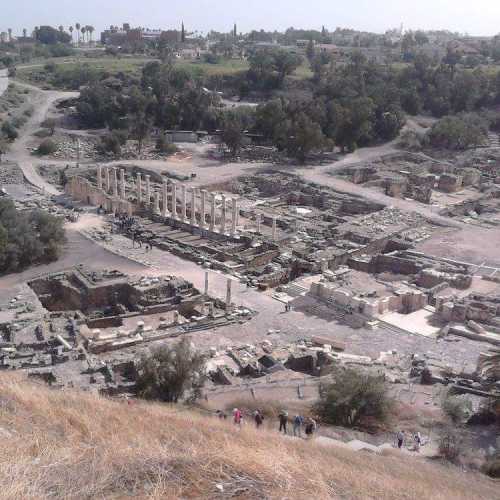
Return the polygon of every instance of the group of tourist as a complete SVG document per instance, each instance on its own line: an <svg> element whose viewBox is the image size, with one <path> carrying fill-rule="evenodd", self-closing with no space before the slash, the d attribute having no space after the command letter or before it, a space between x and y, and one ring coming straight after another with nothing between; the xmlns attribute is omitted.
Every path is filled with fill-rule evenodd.
<svg viewBox="0 0 500 500"><path fill-rule="evenodd" d="M293 436L301 438L303 429L307 438L311 438L317 429L317 423L313 418L309 417L305 418L297 413L291 420L293 432ZM283 410L278 414L279 432L281 433L288 434L288 426L290 419L287 411ZM263 425L265 417L262 411L257 409L252 414L252 418L258 430ZM232 416L234 425L241 427L243 423L244 417L243 413L239 408L234 408ZM220 410L217 410L216 415L221 419L227 419L226 413Z"/></svg>
<svg viewBox="0 0 500 500"><path fill-rule="evenodd" d="M403 430L398 431L396 438L398 450L409 445L413 440L413 450L418 453L423 443L422 441L422 437L420 432L416 432L411 438L411 434L409 442L406 432Z"/></svg>

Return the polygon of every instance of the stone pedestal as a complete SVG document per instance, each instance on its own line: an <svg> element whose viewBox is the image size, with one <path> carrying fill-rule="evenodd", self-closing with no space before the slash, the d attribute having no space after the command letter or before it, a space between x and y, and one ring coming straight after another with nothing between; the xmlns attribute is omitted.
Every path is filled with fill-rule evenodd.
<svg viewBox="0 0 500 500"><path fill-rule="evenodd" d="M126 170L122 169L120 171L120 197L124 200L126 200L126 188L125 175L125 171Z"/></svg>
<svg viewBox="0 0 500 500"><path fill-rule="evenodd" d="M169 212L168 209L168 186L166 182L163 182L162 190L163 194L162 198L163 200L163 217L167 217Z"/></svg>
<svg viewBox="0 0 500 500"><path fill-rule="evenodd" d="M223 194L221 197L221 213L220 232L221 234L225 234L226 230L226 198Z"/></svg>
<svg viewBox="0 0 500 500"><path fill-rule="evenodd" d="M138 173L137 176L137 196L138 204L140 205L142 202L142 177L141 173Z"/></svg>
<svg viewBox="0 0 500 500"><path fill-rule="evenodd" d="M231 279L227 279L226 299L226 312L231 312L232 291L232 281Z"/></svg>
<svg viewBox="0 0 500 500"><path fill-rule="evenodd" d="M103 187L103 183L102 168L103 167L99 166L97 168L97 186L100 191Z"/></svg>
<svg viewBox="0 0 500 500"><path fill-rule="evenodd" d="M200 216L201 214L200 227L205 229L206 225L206 199L207 191L205 190L201 190L201 205Z"/></svg>
<svg viewBox="0 0 500 500"><path fill-rule="evenodd" d="M108 195L111 189L111 185L109 168L106 168L105 171L106 189L106 193L107 191Z"/></svg>
<svg viewBox="0 0 500 500"><path fill-rule="evenodd" d="M149 207L151 203L151 186L150 175L146 175L146 207Z"/></svg>
<svg viewBox="0 0 500 500"><path fill-rule="evenodd" d="M156 214L160 214L160 196L159 192L155 192L154 195L154 213Z"/></svg>
<svg viewBox="0 0 500 500"><path fill-rule="evenodd" d="M194 228L196 225L196 189L192 187L191 194L191 224Z"/></svg>
<svg viewBox="0 0 500 500"><path fill-rule="evenodd" d="M216 207L216 197L215 193L211 193L211 204L210 223L210 231L214 232L215 227Z"/></svg>
<svg viewBox="0 0 500 500"><path fill-rule="evenodd" d="M231 234L233 237L236 233L237 224L238 216L238 202L236 198L232 198L232 219Z"/></svg>
<svg viewBox="0 0 500 500"><path fill-rule="evenodd" d="M185 184L181 184L181 218L182 222L186 222L187 217L186 208L186 188Z"/></svg>
<svg viewBox="0 0 500 500"><path fill-rule="evenodd" d="M112 172L112 192L114 196L118 196L118 184L117 169L113 167Z"/></svg>
<svg viewBox="0 0 500 500"><path fill-rule="evenodd" d="M176 189L177 187L175 182L171 182L172 190L172 206L171 215L173 219L177 219L177 193Z"/></svg>

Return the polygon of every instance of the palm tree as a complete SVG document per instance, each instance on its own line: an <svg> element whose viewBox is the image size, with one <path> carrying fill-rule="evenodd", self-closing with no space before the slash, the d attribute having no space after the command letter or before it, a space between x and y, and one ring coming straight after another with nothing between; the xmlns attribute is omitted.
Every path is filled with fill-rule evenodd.
<svg viewBox="0 0 500 500"><path fill-rule="evenodd" d="M12 42L12 30L10 27L8 30L9 42Z"/></svg>
<svg viewBox="0 0 500 500"><path fill-rule="evenodd" d="M81 30L80 30L83 36L83 42L85 45L85 39L86 27L82 27Z"/></svg>
<svg viewBox="0 0 500 500"><path fill-rule="evenodd" d="M75 26L75 27L77 31L78 41L78 46L80 43L80 30L81 26L80 23L76 23Z"/></svg>
<svg viewBox="0 0 500 500"><path fill-rule="evenodd" d="M64 31L64 28L61 24L58 28L61 33Z"/></svg>
<svg viewBox="0 0 500 500"><path fill-rule="evenodd" d="M23 36L25 40L27 37L27 30L25 27L23 30Z"/></svg>
<svg viewBox="0 0 500 500"><path fill-rule="evenodd" d="M92 35L95 29L93 26L88 26L88 30L90 37L90 41L92 44Z"/></svg>
<svg viewBox="0 0 500 500"><path fill-rule="evenodd" d="M69 29L68 27L71 37L72 43L72 45L74 41L73 38L73 33L74 29L73 26L69 26Z"/></svg>

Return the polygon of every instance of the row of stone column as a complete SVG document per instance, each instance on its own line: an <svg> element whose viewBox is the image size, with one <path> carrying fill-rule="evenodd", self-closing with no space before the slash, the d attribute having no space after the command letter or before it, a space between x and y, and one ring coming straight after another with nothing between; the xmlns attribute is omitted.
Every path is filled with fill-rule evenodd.
<svg viewBox="0 0 500 500"><path fill-rule="evenodd" d="M226 234L227 228L227 221L228 201L224 195L221 195L220 224L216 228L217 213L216 194L194 188L188 188L183 184L178 185L175 181L169 182L171 189L169 203L168 183L164 182L162 188L161 196L162 200L162 210L160 210L160 192L151 192L151 183L149 174L145 176L145 198L143 201L143 189L142 174L138 172L136 189L137 191L137 198L139 203L145 202L146 207L151 207L151 197L153 193L153 212L163 216L189 223L193 226L214 231L218 229L221 234ZM230 227L230 234L235 236L238 223L239 210L237 198L231 198L231 207L232 213ZM187 203L190 190L190 194L191 216L189 221L187 215ZM208 201L210 204L210 221L207 223L207 215ZM180 208L178 200L178 187L180 192ZM198 212L199 218L199 223L196 216Z"/></svg>

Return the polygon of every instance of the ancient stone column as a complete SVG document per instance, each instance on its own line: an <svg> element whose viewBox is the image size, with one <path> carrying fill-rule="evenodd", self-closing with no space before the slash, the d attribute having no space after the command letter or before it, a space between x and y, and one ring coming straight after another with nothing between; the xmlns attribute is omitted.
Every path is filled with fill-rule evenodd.
<svg viewBox="0 0 500 500"><path fill-rule="evenodd" d="M139 173L137 175L137 199L139 204L143 203L142 202L142 175L143 174Z"/></svg>
<svg viewBox="0 0 500 500"><path fill-rule="evenodd" d="M260 234L261 232L261 214L257 214L256 218L257 228L257 234Z"/></svg>
<svg viewBox="0 0 500 500"><path fill-rule="evenodd" d="M207 191L205 190L201 190L201 212L200 227L205 229L206 225L206 217L205 219L206 213L206 199Z"/></svg>
<svg viewBox="0 0 500 500"><path fill-rule="evenodd" d="M107 192L109 193L111 189L110 175L109 168L106 168L105 171L106 189Z"/></svg>
<svg viewBox="0 0 500 500"><path fill-rule="evenodd" d="M160 214L160 196L159 192L156 191L154 194L154 213L156 214Z"/></svg>
<svg viewBox="0 0 500 500"><path fill-rule="evenodd" d="M272 240L275 241L277 237L277 222L276 217L273 217L272 224Z"/></svg>
<svg viewBox="0 0 500 500"><path fill-rule="evenodd" d="M123 200L126 200L126 186L125 175L125 171L124 169L120 169L120 189L121 193L120 195Z"/></svg>
<svg viewBox="0 0 500 500"><path fill-rule="evenodd" d="M215 193L211 193L211 205L210 224L210 231L214 232L215 224L216 204L216 197Z"/></svg>
<svg viewBox="0 0 500 500"><path fill-rule="evenodd" d="M196 226L196 189L192 187L191 194L191 224L192 226Z"/></svg>
<svg viewBox="0 0 500 500"><path fill-rule="evenodd" d="M185 222L187 217L186 214L186 188L185 184L181 184L181 218L182 222Z"/></svg>
<svg viewBox="0 0 500 500"><path fill-rule="evenodd" d="M163 217L167 217L169 213L168 208L168 185L166 181L164 181L163 184L162 188L163 194L162 199L163 197Z"/></svg>
<svg viewBox="0 0 500 500"><path fill-rule="evenodd" d="M132 217L133 214L133 210L132 203L128 202L127 203L127 212L129 217Z"/></svg>
<svg viewBox="0 0 500 500"><path fill-rule="evenodd" d="M237 217L238 209L238 203L236 198L232 198L232 221L231 234L233 237L236 233L237 223L238 215Z"/></svg>
<svg viewBox="0 0 500 500"><path fill-rule="evenodd" d="M207 296L208 296L209 279L209 275L208 271L205 271L205 275L204 290L204 295Z"/></svg>
<svg viewBox="0 0 500 500"><path fill-rule="evenodd" d="M226 199L225 195L221 195L221 215L220 232L221 234L225 234L226 228Z"/></svg>
<svg viewBox="0 0 500 500"><path fill-rule="evenodd" d="M114 196L118 196L118 184L117 169L114 167L113 166L112 173L113 176L112 181L112 188L113 194Z"/></svg>
<svg viewBox="0 0 500 500"><path fill-rule="evenodd" d="M173 219L177 219L177 194L176 187L177 187L175 182L171 182L172 190L172 217Z"/></svg>
<svg viewBox="0 0 500 500"><path fill-rule="evenodd" d="M232 280L228 278L227 281L226 301L226 312L230 312L231 310L232 291L231 290L232 284Z"/></svg>
<svg viewBox="0 0 500 500"><path fill-rule="evenodd" d="M146 175L146 207L149 207L151 203L151 186L150 175Z"/></svg>
<svg viewBox="0 0 500 500"><path fill-rule="evenodd" d="M103 186L102 168L103 167L99 166L97 168L97 188L101 190Z"/></svg>

